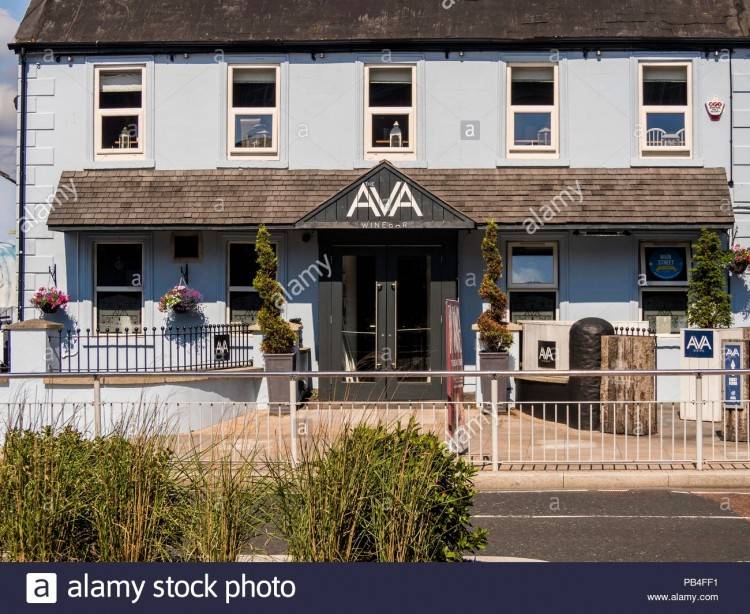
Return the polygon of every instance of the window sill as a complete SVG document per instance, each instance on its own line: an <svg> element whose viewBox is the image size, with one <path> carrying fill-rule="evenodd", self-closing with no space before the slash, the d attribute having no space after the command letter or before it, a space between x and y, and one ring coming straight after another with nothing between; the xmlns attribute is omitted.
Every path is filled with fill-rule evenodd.
<svg viewBox="0 0 750 614"><path fill-rule="evenodd" d="M84 170L117 169L151 169L155 168L155 162L153 159L127 160L122 160L113 159L109 160L96 160L87 162L84 166Z"/></svg>

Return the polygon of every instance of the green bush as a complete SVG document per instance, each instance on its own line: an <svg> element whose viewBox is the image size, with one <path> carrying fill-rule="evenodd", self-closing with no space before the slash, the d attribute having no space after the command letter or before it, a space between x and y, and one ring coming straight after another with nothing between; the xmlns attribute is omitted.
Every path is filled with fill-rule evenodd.
<svg viewBox="0 0 750 614"><path fill-rule="evenodd" d="M255 246L257 258L258 269L252 284L257 291L261 300L261 306L258 316L258 322L263 336L262 347L263 352L267 354L287 354L293 352L296 339L296 334L289 324L281 316L281 308L284 302L281 286L277 280L277 257L270 241L270 234L265 226L261 226L258 231Z"/></svg>
<svg viewBox="0 0 750 614"><path fill-rule="evenodd" d="M412 421L408 426L392 428L362 426L344 431L326 451L314 446L297 469L274 467L278 529L288 544L290 555L297 561L378 562L424 562L461 560L464 553L477 551L486 544L485 531L472 529L470 522L470 511L475 492L472 483L475 469L454 455L432 434L422 434Z"/></svg>
<svg viewBox="0 0 750 614"><path fill-rule="evenodd" d="M485 270L479 290L479 294L485 303L489 303L489 308L483 312L477 322L480 335L480 343L482 351L489 352L506 352L513 342L513 337L508 330L505 320L508 302L507 295L500 289L499 284L503 271L503 263L498 244L497 224L491 220L487 226L481 246L482 255L485 265Z"/></svg>
<svg viewBox="0 0 750 614"><path fill-rule="evenodd" d="M732 259L732 255L723 249L719 235L714 231L703 229L698 240L693 246L692 269L688 289L688 321L691 326L702 328L716 328L731 327L733 318L730 295L727 290L727 268Z"/></svg>
<svg viewBox="0 0 750 614"><path fill-rule="evenodd" d="M88 559L93 538L90 517L91 510L87 486L90 479L93 456L91 443L84 440L79 433L68 428L56 433L51 427L39 432L12 430L7 433L2 450L2 460L0 464L0 553L12 561L25 562L83 561Z"/></svg>

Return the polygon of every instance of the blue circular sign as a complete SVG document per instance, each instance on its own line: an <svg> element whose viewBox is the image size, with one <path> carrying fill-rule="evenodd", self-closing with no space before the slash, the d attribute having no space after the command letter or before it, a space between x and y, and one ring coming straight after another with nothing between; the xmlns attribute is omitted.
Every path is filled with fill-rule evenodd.
<svg viewBox="0 0 750 614"><path fill-rule="evenodd" d="M657 248L652 251L649 257L648 264L649 271L656 279L664 281L671 281L676 279L681 276L685 269L685 262L684 249L678 248Z"/></svg>

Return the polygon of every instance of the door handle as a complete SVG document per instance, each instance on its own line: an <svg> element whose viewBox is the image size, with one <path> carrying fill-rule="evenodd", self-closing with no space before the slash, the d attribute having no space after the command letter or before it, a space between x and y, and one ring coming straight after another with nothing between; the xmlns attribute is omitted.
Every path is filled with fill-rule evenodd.
<svg viewBox="0 0 750 614"><path fill-rule="evenodd" d="M382 283L376 281L375 287L376 291L375 298L375 324L373 328L375 329L375 344L374 348L375 356L375 370L381 370L382 366L380 359L379 347L378 343L379 331L378 327L379 325L379 298L378 293L382 291L383 287Z"/></svg>
<svg viewBox="0 0 750 614"><path fill-rule="evenodd" d="M393 282L391 286L394 293L394 305L393 310L394 316L393 339L393 350L391 366L391 370L397 370L398 348L398 282Z"/></svg>

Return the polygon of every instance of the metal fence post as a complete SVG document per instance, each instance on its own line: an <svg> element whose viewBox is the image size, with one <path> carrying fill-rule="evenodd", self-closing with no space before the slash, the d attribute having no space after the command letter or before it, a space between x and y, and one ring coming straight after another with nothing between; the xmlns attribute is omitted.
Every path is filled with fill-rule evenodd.
<svg viewBox="0 0 750 614"><path fill-rule="evenodd" d="M498 397L498 383L497 376L493 375L491 382L491 401L492 423L492 468L495 472L499 470L499 434Z"/></svg>
<svg viewBox="0 0 750 614"><path fill-rule="evenodd" d="M696 467L698 471L703 471L703 401L702 378L702 374L697 372L696 377Z"/></svg>
<svg viewBox="0 0 750 614"><path fill-rule="evenodd" d="M290 377L289 387L290 401L290 409L291 449L292 463L293 467L297 467L298 461L298 435L297 412L297 383L294 377Z"/></svg>
<svg viewBox="0 0 750 614"><path fill-rule="evenodd" d="M95 437L102 437L102 417L101 394L101 381L98 375L94 375L94 431Z"/></svg>

